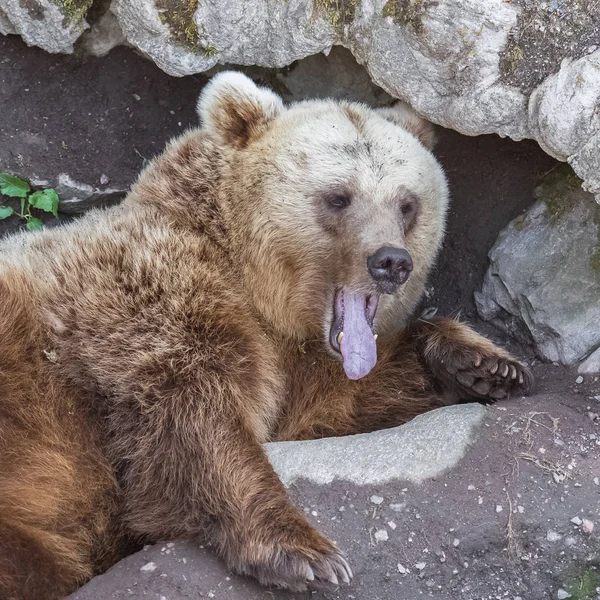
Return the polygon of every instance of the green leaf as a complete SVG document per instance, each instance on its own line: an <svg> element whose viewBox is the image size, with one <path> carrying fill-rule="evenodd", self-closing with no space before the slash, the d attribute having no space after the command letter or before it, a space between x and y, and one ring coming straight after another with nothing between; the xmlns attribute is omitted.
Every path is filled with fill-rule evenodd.
<svg viewBox="0 0 600 600"><path fill-rule="evenodd" d="M29 198L29 203L32 207L51 213L56 217L58 217L57 213L59 201L59 197L54 189L45 189L45 190L34 192Z"/></svg>
<svg viewBox="0 0 600 600"><path fill-rule="evenodd" d="M29 231L34 231L43 229L44 226L42 221L37 218L33 217L28 220L26 227Z"/></svg>
<svg viewBox="0 0 600 600"><path fill-rule="evenodd" d="M0 173L0 193L1 193L10 197L17 197L22 198L26 197L30 189L29 183L19 178L12 176L7 173Z"/></svg>
<svg viewBox="0 0 600 600"><path fill-rule="evenodd" d="M6 206L0 206L0 220L5 219L11 216L14 212L13 208Z"/></svg>

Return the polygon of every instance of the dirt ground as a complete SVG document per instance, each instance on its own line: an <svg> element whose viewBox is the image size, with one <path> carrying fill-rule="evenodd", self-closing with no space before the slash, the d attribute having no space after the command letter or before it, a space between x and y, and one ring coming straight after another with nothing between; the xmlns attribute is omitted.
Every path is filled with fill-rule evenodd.
<svg viewBox="0 0 600 600"><path fill-rule="evenodd" d="M577 600L595 597L598 581L600 436L600 386L593 376L576 385L577 373L570 369L537 363L528 348L512 348L532 364L539 382L535 395L526 400L516 399L493 407L475 445L456 469L438 479L416 486L398 482L383 489L353 488L339 482L321 489L301 482L291 491L298 504L318 514L319 527L331 534L348 552L358 576L353 588L295 596L301 598L376 600L413 600L423 597L457 600L511 599L534 600L555 599L560 588ZM173 79L127 48L116 49L102 59L48 55L11 36L0 39L0 170L27 177L51 178L64 171L82 183L106 181L126 188L147 160L161 151L168 139L196 123L195 102L206 79L202 76ZM432 293L426 304L438 306L441 314L460 313L495 340L512 345L495 331L477 321L472 298L487 267L487 254L501 228L532 204L536 179L557 164L531 141L515 142L494 136L470 138L442 129L436 152L447 172L452 192L447 238L431 281ZM132 588L132 573L139 578L139 568L148 562L143 553L133 556L103 578L98 578L74 597L81 599L142 598L173 600L188 598L292 598L278 591L260 592L247 582L246 592L226 594L228 576L221 564L199 550L179 545L171 552L153 550L170 563L165 575L159 570ZM192 586L195 575L190 565L195 565L220 588ZM14 219L0 222L0 235L15 230L20 224ZM373 531L385 526L390 536L384 543L373 540ZM380 508L370 502L372 494L385 498ZM595 524L594 532L584 532L584 518ZM180 559L189 554L189 565Z"/></svg>

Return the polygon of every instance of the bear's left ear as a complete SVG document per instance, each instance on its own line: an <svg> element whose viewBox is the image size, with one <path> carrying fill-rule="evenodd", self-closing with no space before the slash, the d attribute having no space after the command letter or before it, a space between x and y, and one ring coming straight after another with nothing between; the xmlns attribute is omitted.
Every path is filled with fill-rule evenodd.
<svg viewBox="0 0 600 600"><path fill-rule="evenodd" d="M203 90L198 100L197 109L203 127L216 135L223 143L239 148L244 148L254 139L260 136L268 126L284 109L283 101L277 94L265 88L259 87L249 78L241 73L233 71L225 71L215 76Z"/></svg>
<svg viewBox="0 0 600 600"><path fill-rule="evenodd" d="M404 102L399 101L392 106L376 109L377 113L384 118L402 127L418 138L425 147L431 150L437 141L433 124L421 117L414 109Z"/></svg>

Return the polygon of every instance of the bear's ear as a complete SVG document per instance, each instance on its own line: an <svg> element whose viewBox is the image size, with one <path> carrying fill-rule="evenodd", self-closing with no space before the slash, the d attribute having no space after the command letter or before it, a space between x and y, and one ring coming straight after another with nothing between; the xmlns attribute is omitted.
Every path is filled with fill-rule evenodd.
<svg viewBox="0 0 600 600"><path fill-rule="evenodd" d="M224 143L238 148L243 148L263 133L274 118L284 110L283 101L277 94L265 88L259 87L249 78L241 73L233 71L225 71L215 76L203 90L198 100L197 109L203 127L215 135Z"/></svg>
<svg viewBox="0 0 600 600"><path fill-rule="evenodd" d="M384 118L402 127L419 139L424 146L431 150L435 146L436 140L435 130L433 124L419 116L414 109L404 102L398 101L394 106L376 109L377 113Z"/></svg>

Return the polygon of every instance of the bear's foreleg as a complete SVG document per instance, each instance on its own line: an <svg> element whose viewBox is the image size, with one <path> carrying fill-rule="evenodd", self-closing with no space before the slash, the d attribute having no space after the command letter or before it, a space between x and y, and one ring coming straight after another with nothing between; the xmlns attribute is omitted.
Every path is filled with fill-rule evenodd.
<svg viewBox="0 0 600 600"><path fill-rule="evenodd" d="M491 402L515 395L525 395L531 391L533 384L533 374L507 352L471 329L468 325L452 319L444 318L436 318L429 320L418 320L406 330L407 338L413 342L418 352L432 376L434 388L441 393L445 404L471 399Z"/></svg>
<svg viewBox="0 0 600 600"><path fill-rule="evenodd" d="M208 541L235 571L256 577L260 582L298 590L305 588L308 582L348 582L352 575L347 563L332 543L320 534L291 503L283 486L269 463L263 448L238 407L249 399L229 381L219 381L204 370L202 384L186 389L179 387L168 396L160 399L147 397L141 404L123 402L113 417L121 429L130 427L130 433L116 438L116 455L121 456L121 484L124 495L126 522L130 529L148 541L171 539L194 539Z"/></svg>

